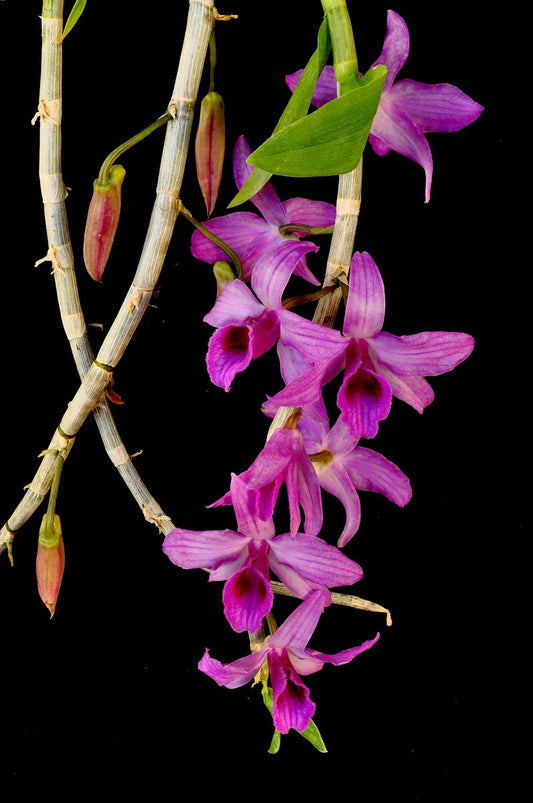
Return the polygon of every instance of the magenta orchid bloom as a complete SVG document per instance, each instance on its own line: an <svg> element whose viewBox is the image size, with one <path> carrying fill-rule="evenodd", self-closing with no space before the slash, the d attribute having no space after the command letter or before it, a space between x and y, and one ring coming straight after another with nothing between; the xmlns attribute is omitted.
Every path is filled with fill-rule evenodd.
<svg viewBox="0 0 533 803"><path fill-rule="evenodd" d="M269 569L298 597L304 598L311 589L319 589L329 597L329 587L351 585L362 578L362 570L359 565L345 556L340 550L317 537L300 533L276 535L272 517L261 519L257 512L257 494L249 489L237 476L233 475L231 484L232 502L235 512L238 530L217 530L195 531L176 527L166 536L162 549L172 562L184 569L202 568L210 571L209 581L225 581L223 593L224 612L229 623L236 632L257 632L261 626L263 618L270 612L273 601L273 593L270 586Z"/></svg>
<svg viewBox="0 0 533 803"><path fill-rule="evenodd" d="M294 241L303 236L301 232L291 232L289 226L298 224L311 227L328 228L335 223L335 206L326 202L310 200L297 197L282 202L270 182L250 199L262 216L247 211L231 213L227 215L213 218L202 224L229 245L238 255L242 263L244 280L249 281L254 267L262 258L264 251L269 251L276 245L281 246L288 241ZM226 253L199 231L194 231L191 243L192 254L197 258L211 264L228 259ZM236 184L239 190L253 170L246 160L252 151L242 135L235 144L233 156L233 167ZM315 285L320 284L308 267L304 249L293 267L294 273ZM306 240L309 247L307 251L317 251L319 247Z"/></svg>
<svg viewBox="0 0 533 803"><path fill-rule="evenodd" d="M305 450L309 455L313 455L313 464L321 487L339 499L345 508L346 516L345 525L337 543L340 548L344 547L359 529L361 517L361 507L357 490L379 492L401 508L410 501L412 493L410 483L405 474L393 463L375 451L358 445L358 441L351 434L340 417L330 429L325 419L318 420L309 416L302 416L298 425L302 433Z"/></svg>
<svg viewBox="0 0 533 803"><path fill-rule="evenodd" d="M402 400L421 413L434 399L434 392L424 377L439 375L451 370L468 357L474 346L474 339L466 333L436 331L398 337L382 331L385 311L385 298L383 282L377 266L369 254L356 252L351 261L349 289L343 328L345 347L343 353L326 362L318 363L304 372L263 405L264 413L274 415L279 406L305 407L319 403L322 397L322 387L344 369L343 381L336 398L342 419L355 439L376 437L380 422L388 415L393 395Z"/></svg>
<svg viewBox="0 0 533 803"><path fill-rule="evenodd" d="M369 141L376 154L384 155L392 150L415 161L423 167L426 179L425 202L430 200L433 166L432 154L424 133L457 131L474 122L484 109L455 86L445 83L431 85L407 79L396 82L396 76L407 60L409 52L409 33L406 23L399 14L389 9L387 17L387 32L381 54L372 66L385 65L388 71L378 108L370 130ZM337 97L337 86L333 67L326 66L317 83L313 100L313 105L320 106ZM302 70L286 77L287 85L294 91Z"/></svg>
<svg viewBox="0 0 533 803"><path fill-rule="evenodd" d="M316 535L322 527L323 516L320 486L315 469L304 448L302 434L295 428L283 427L274 431L257 457L249 468L238 476L249 489L256 492L257 506L261 518L266 519L272 517L281 485L285 484L288 498L290 521L290 530L293 534L299 531L301 519L300 506L304 512L305 519L304 532L309 535ZM232 504L231 490L209 507Z"/></svg>
<svg viewBox="0 0 533 803"><path fill-rule="evenodd" d="M310 592L259 650L226 665L210 657L208 649L198 664L198 668L222 686L232 689L251 683L266 660L268 664L273 696L273 726L284 735L292 728L300 732L306 730L315 711L315 705L310 698L310 691L301 680L300 675L310 675L320 670L326 662L338 666L348 663L361 653L371 648L379 638L379 634L357 646L330 655L306 647L323 612L325 603L323 595L319 590Z"/></svg>
<svg viewBox="0 0 533 803"><path fill-rule="evenodd" d="M252 360L259 357L275 345L278 339L288 347L288 354L301 356L309 362L330 358L344 349L340 333L313 322L283 307L282 296L288 281L296 265L310 249L314 248L313 244L303 241L286 239L280 243L271 243L262 247L262 254L252 273L251 286L238 279L229 282L222 290L210 312L204 317L204 321L216 328L209 342L206 361L209 375L213 383L229 391L236 374L245 370Z"/></svg>

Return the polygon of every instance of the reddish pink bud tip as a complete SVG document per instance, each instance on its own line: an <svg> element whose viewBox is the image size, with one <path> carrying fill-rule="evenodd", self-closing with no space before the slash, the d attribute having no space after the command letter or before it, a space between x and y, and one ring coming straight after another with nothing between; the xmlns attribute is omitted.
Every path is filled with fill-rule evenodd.
<svg viewBox="0 0 533 803"><path fill-rule="evenodd" d="M225 128L224 103L220 94L216 92L209 92L202 100L200 111L200 116L195 143L195 152L197 176L207 210L208 217L213 210L216 202L222 176L225 148Z"/></svg>
<svg viewBox="0 0 533 803"><path fill-rule="evenodd" d="M104 185L95 180L93 194L89 208L85 231L83 253L86 268L90 276L96 281L101 282L104 269L107 263L117 228L120 214L121 202L121 187L125 174L124 168L120 165L113 165L109 173L109 180Z"/></svg>

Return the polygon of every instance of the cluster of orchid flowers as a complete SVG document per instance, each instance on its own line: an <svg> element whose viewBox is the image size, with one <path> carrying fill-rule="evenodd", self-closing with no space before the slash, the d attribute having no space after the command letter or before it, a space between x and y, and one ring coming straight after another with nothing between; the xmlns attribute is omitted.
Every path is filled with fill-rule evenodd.
<svg viewBox="0 0 533 803"><path fill-rule="evenodd" d="M232 506L237 528L199 531L175 527L165 538L162 550L180 568L208 570L210 581L224 582L222 598L226 619L235 633L261 634L266 619L271 632L244 657L223 665L206 651L198 667L222 686L236 688L258 679L271 684L273 721L277 732L307 731L316 708L301 677L318 671L327 662L340 666L375 644L380 633L362 644L329 655L307 647L324 609L332 603L331 589L348 587L362 579L362 568L342 551L359 530L361 518L360 491L375 491L401 507L411 499L411 483L398 466L361 442L375 438L395 396L421 413L435 397L427 378L448 372L468 357L475 343L466 333L438 331L399 336L384 331L385 297L382 275L370 254L356 251L351 261L342 328L338 330L303 317L286 303L285 292L292 276L316 286L320 284L307 264L307 255L319 249L304 231L331 230L337 209L330 203L294 198L281 202L270 181L251 199L259 213L239 211L207 220L192 236L191 250L195 258L219 267L228 258L221 241L238 254L243 275L219 271L218 296L204 319L214 330L207 349L207 370L213 383L228 392L236 375L276 346L284 388L263 402L263 413L272 419L282 407L290 410L284 424L273 430L259 454L246 471L232 474L228 492L209 506ZM393 150L419 163L426 173L425 201L430 201L432 158L425 132L456 131L476 120L483 108L451 84L429 85L395 78L409 55L409 33L403 18L389 10L384 48L376 63L387 66L387 75L379 106L370 130L369 144L379 156ZM345 508L345 523L335 545L322 539L324 492L337 497ZM273 621L272 575L300 602L279 628ZM253 169L247 162L250 150L244 137L238 138L233 151L234 182L241 189ZM317 107L336 97L334 69L326 66L316 86L313 103ZM282 533L276 530L275 516L282 486L288 500L288 523ZM336 412L329 410L323 391L337 381ZM301 72L286 77L290 89L295 87Z"/></svg>

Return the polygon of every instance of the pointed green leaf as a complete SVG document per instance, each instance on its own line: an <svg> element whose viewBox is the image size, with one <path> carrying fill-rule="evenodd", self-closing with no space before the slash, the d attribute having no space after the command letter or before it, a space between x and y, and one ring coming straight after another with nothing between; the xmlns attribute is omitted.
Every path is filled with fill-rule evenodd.
<svg viewBox="0 0 533 803"><path fill-rule="evenodd" d="M300 734L305 738L320 752L324 753L328 752L317 726L316 725L312 719L307 729Z"/></svg>
<svg viewBox="0 0 533 803"><path fill-rule="evenodd" d="M63 41L67 35L72 29L74 27L85 8L87 0L76 0L76 1L68 17L63 30L61 41Z"/></svg>
<svg viewBox="0 0 533 803"><path fill-rule="evenodd" d="M275 730L268 751L271 754L275 754L279 752L281 740L281 735L279 731Z"/></svg>
<svg viewBox="0 0 533 803"><path fill-rule="evenodd" d="M387 70L382 64L366 72L356 88L331 101L305 117L275 133L249 156L248 162L254 166L274 174L295 177L302 177L336 175L353 170L361 158L378 105Z"/></svg>
<svg viewBox="0 0 533 803"><path fill-rule="evenodd" d="M302 118L307 114L311 101L316 83L325 65L331 49L329 29L325 19L320 26L318 37L318 45L304 70L295 90L292 94L274 130L274 134ZM228 208L234 207L248 200L264 186L272 176L271 172L255 167L243 186L229 204Z"/></svg>

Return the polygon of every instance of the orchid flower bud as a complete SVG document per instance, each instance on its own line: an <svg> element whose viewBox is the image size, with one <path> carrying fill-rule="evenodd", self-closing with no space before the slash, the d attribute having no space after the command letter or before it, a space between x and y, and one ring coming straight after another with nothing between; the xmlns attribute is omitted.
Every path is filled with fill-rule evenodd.
<svg viewBox="0 0 533 803"><path fill-rule="evenodd" d="M217 293L216 291L217 298L225 287L236 278L235 272L229 262L223 261L217 261L213 267L213 271L216 281Z"/></svg>
<svg viewBox="0 0 533 803"><path fill-rule="evenodd" d="M201 103L199 123L195 143L196 170L199 183L207 210L207 216L211 214L215 205L222 176L225 147L225 128L224 103L221 94L211 90L203 99Z"/></svg>
<svg viewBox="0 0 533 803"><path fill-rule="evenodd" d="M108 260L118 224L121 205L121 186L125 176L125 170L121 165L115 164L109 170L108 180L103 183L99 178L94 181L94 189L89 208L85 231L83 251L85 265L90 276L96 281L101 282L103 272Z"/></svg>
<svg viewBox="0 0 533 803"><path fill-rule="evenodd" d="M48 526L48 517L46 513L42 520L39 536L36 563L36 572L39 595L50 612L50 617L54 615L55 609L63 574L65 562L65 554L59 515L54 514L53 527Z"/></svg>

